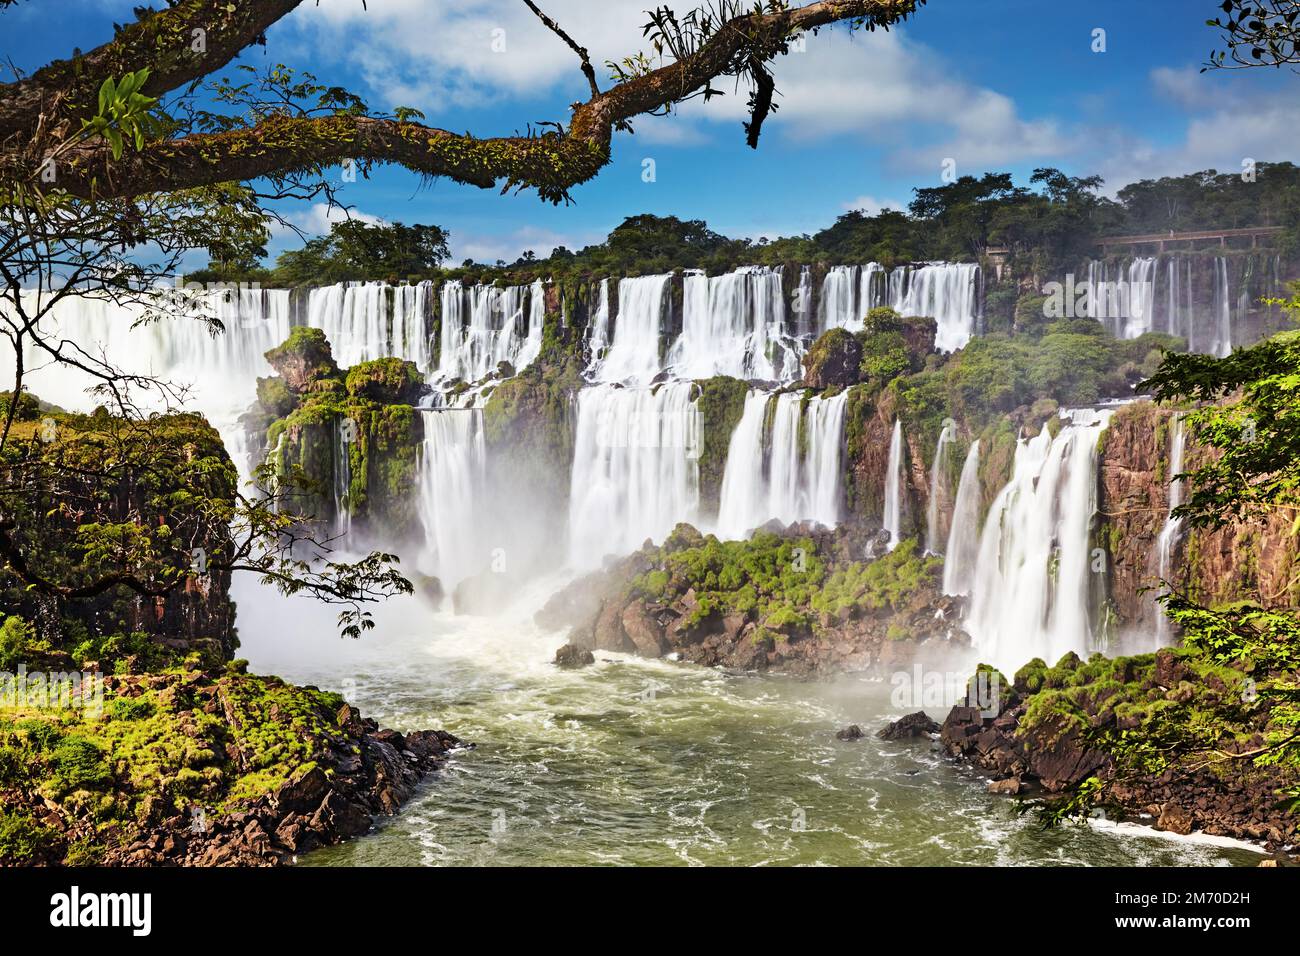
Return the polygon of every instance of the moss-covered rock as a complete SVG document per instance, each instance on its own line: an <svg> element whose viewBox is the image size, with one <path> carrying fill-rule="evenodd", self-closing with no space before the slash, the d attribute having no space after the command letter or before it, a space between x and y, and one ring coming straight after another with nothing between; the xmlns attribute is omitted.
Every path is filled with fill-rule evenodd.
<svg viewBox="0 0 1300 956"><path fill-rule="evenodd" d="M336 390L341 381L340 372L324 332L315 328L297 326L292 329L286 341L268 351L264 356L293 393L300 395L312 392Z"/></svg>
<svg viewBox="0 0 1300 956"><path fill-rule="evenodd" d="M426 388L418 368L414 363L396 358L388 357L361 363L348 369L345 379L345 386L349 396L385 405L398 404L415 405Z"/></svg>
<svg viewBox="0 0 1300 956"><path fill-rule="evenodd" d="M698 464L701 507L708 513L715 512L718 506L731 435L743 415L748 386L745 382L725 375L696 382L698 393L697 405L702 421L702 435Z"/></svg>
<svg viewBox="0 0 1300 956"><path fill-rule="evenodd" d="M833 387L844 388L856 384L860 378L860 369L863 359L862 343L853 333L841 328L832 328L821 335L813 344L804 357L804 382L815 390Z"/></svg>

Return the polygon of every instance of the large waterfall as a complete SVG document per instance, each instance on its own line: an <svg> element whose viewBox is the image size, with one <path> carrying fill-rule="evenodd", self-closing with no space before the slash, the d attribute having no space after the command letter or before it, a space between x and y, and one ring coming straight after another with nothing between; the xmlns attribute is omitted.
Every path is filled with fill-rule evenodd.
<svg viewBox="0 0 1300 956"><path fill-rule="evenodd" d="M437 378L444 382L459 380L472 383L481 380L504 362L519 370L530 364L540 352L544 311L544 291L540 281L529 286L500 287L480 284L467 289L456 279L443 284L440 296L442 324Z"/></svg>
<svg viewBox="0 0 1300 956"><path fill-rule="evenodd" d="M722 486L717 532L723 538L740 538L773 518L786 525L808 519L833 528L840 521L842 493L841 465L846 392L827 399L817 395L805 399L804 392L783 393L774 397L755 389L747 395L742 418L732 434ZM769 403L773 403L770 435L764 434ZM805 436L802 453L800 435Z"/></svg>
<svg viewBox="0 0 1300 956"><path fill-rule="evenodd" d="M698 272L688 273L683 280L682 332L669 353L668 365L675 378L706 378L721 374L746 379L792 381L801 375L800 360L802 353L798 340L788 334L781 271L765 268L742 269L713 278Z"/></svg>
<svg viewBox="0 0 1300 956"><path fill-rule="evenodd" d="M895 420L890 445L884 488L883 528L889 533L888 550L892 551L899 543L901 536L902 514L902 495L901 476L903 441L900 421Z"/></svg>
<svg viewBox="0 0 1300 956"><path fill-rule="evenodd" d="M964 462L960 477L945 554L943 592L952 595L968 595L972 587L979 548L979 529L981 494L979 472L979 440L974 440L971 445Z"/></svg>
<svg viewBox="0 0 1300 956"><path fill-rule="evenodd" d="M611 383L618 382L630 385L648 385L661 371L661 335L671 275L666 274L620 280L618 284L618 310L614 322L614 332L605 358L593 367L591 374L594 381Z"/></svg>
<svg viewBox="0 0 1300 956"><path fill-rule="evenodd" d="M1165 521L1157 537L1157 577L1161 583L1169 581L1173 567L1174 553L1181 539L1183 519L1172 512L1183 503L1183 482L1180 476L1184 468L1185 446L1185 428L1183 416L1175 412L1170 421L1168 508ZM1172 643L1172 626L1162 607L1158 607L1156 614L1157 643L1162 646Z"/></svg>
<svg viewBox="0 0 1300 956"><path fill-rule="evenodd" d="M1090 607L1091 535L1097 497L1097 445L1111 412L1083 409L1062 413L1062 426L1054 439L1046 426L1034 438L1017 443L1012 477L991 505L980 541L967 626L981 658L1010 674L1036 656L1052 663L1071 650L1086 658L1093 640L1093 615Z"/></svg>
<svg viewBox="0 0 1300 956"><path fill-rule="evenodd" d="M481 525L481 490L485 484L485 450L481 410L427 410L422 413L423 435L419 461L418 512L424 538L419 558L420 571L437 577L447 591L464 578L480 570L485 556Z"/></svg>
<svg viewBox="0 0 1300 956"><path fill-rule="evenodd" d="M1079 292L1087 315L1103 323L1113 336L1130 339L1149 331L1164 332L1184 338L1190 351L1227 355L1234 345L1253 340L1269 330L1264 320L1277 311L1260 300L1278 296L1282 287L1280 258L1273 253L1250 252L1218 255L1174 253L1116 261L1090 260L1085 266L1086 284Z"/></svg>
<svg viewBox="0 0 1300 956"><path fill-rule="evenodd" d="M820 331L837 326L856 331L862 328L865 317L872 308L889 306L902 315L931 317L937 321L936 347L943 352L963 348L977 329L979 266L975 264L934 262L915 267L906 265L887 271L876 262L863 266L837 266L829 270L824 280L819 315Z"/></svg>
<svg viewBox="0 0 1300 956"><path fill-rule="evenodd" d="M700 413L692 400L692 383L667 383L655 389L636 389L605 385L586 388L579 394L569 513L569 562L578 569L598 566L607 554L623 554L638 549L646 539L661 540L678 521L698 521L699 491L698 457L701 433Z"/></svg>

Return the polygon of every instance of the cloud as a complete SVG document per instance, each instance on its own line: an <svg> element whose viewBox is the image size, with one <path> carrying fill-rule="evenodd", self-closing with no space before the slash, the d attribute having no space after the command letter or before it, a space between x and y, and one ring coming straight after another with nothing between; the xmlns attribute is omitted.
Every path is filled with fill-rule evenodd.
<svg viewBox="0 0 1300 956"><path fill-rule="evenodd" d="M311 236L322 235L329 232L332 223L352 218L373 225L385 224L385 219L354 208L346 210L338 206L331 207L327 202L317 202L304 209L290 211L282 214L287 223L273 222L270 227L273 240L280 238L298 238L292 226Z"/></svg>
<svg viewBox="0 0 1300 956"><path fill-rule="evenodd" d="M887 209L903 211L907 208L907 204L891 199L879 200L872 196L862 195L842 204L842 208L846 210L861 210L869 216L874 216Z"/></svg>
<svg viewBox="0 0 1300 956"><path fill-rule="evenodd" d="M518 0L480 0L472 2L430 4L427 0L377 0L366 10L355 0L321 0L319 7L305 7L289 21L307 36L319 39L318 50L342 49L388 106L409 105L434 113L454 104L459 107L480 105L510 98L532 98L563 86L587 96L576 55ZM588 49L599 76L603 77L605 60L619 60L641 47L646 5L642 0L592 3L587 0L548 0L545 11Z"/></svg>
<svg viewBox="0 0 1300 956"><path fill-rule="evenodd" d="M535 226L523 226L502 234L472 234L460 240L453 229L450 261L457 264L468 258L478 262L490 264L500 260L512 263L526 251L531 251L539 258L547 258L556 247L562 246L575 251L589 244L603 240L605 233L592 233L588 235L570 235Z"/></svg>

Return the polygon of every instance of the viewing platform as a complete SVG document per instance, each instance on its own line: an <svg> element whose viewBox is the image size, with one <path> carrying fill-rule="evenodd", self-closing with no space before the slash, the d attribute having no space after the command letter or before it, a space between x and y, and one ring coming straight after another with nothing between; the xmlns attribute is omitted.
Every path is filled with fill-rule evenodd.
<svg viewBox="0 0 1300 956"><path fill-rule="evenodd" d="M1109 253L1114 247L1151 245L1157 247L1159 252L1164 253L1168 244L1186 242L1192 250L1196 247L1196 243L1217 241L1218 247L1227 248L1230 240L1249 238L1251 248L1257 248L1261 237L1266 238L1278 235L1285 229L1281 226L1258 226L1243 228L1178 232L1104 238L1099 241L1104 253Z"/></svg>

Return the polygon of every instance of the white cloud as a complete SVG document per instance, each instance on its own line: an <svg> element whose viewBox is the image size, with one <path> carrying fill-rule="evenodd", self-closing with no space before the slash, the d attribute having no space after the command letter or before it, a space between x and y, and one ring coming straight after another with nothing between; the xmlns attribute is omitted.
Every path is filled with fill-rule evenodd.
<svg viewBox="0 0 1300 956"><path fill-rule="evenodd" d="M869 216L874 216L887 209L902 211L906 210L906 204L892 199L879 200L869 195L862 195L842 204L842 208L846 210L861 210Z"/></svg>
<svg viewBox="0 0 1300 956"><path fill-rule="evenodd" d="M1056 121L1024 119L1009 96L961 80L938 53L903 36L904 30L863 34L832 27L806 39L803 50L775 60L772 66L781 96L764 132L803 142L847 134L901 145L893 151L898 161L936 167L947 155L972 166L1056 154L1065 146ZM319 8L305 6L291 21L318 39L317 49L342 48L387 105L410 105L433 115L453 102L460 107L535 97L562 89L576 98L588 96L576 56L517 0L482 0L457 4L430 4L423 0L372 0L366 13L355 0L322 0ZM642 36L647 4L642 0L549 0L545 10L590 52L603 86L608 86L604 63L648 47ZM720 82L724 95L707 103L692 99L671 119L643 117L633 121L641 142L688 147L712 140L706 123L734 123L733 136L741 137L740 122L747 117L745 89ZM926 128L924 138L916 137L917 126Z"/></svg>
<svg viewBox="0 0 1300 956"><path fill-rule="evenodd" d="M457 264L468 258L481 263L491 264L499 260L513 262L529 249L539 258L547 258L558 245L574 251L604 238L605 232L579 236L564 234L537 226L523 226L502 234L472 234L464 238L459 238L453 229L450 262Z"/></svg>
<svg viewBox="0 0 1300 956"><path fill-rule="evenodd" d="M331 207L327 202L317 202L304 209L290 211L282 215L288 224L273 222L270 227L273 239L282 237L297 238L293 226L310 236L322 235L329 232L331 224L351 218L373 225L382 224L386 221L379 217L354 208L346 210L338 206Z"/></svg>

